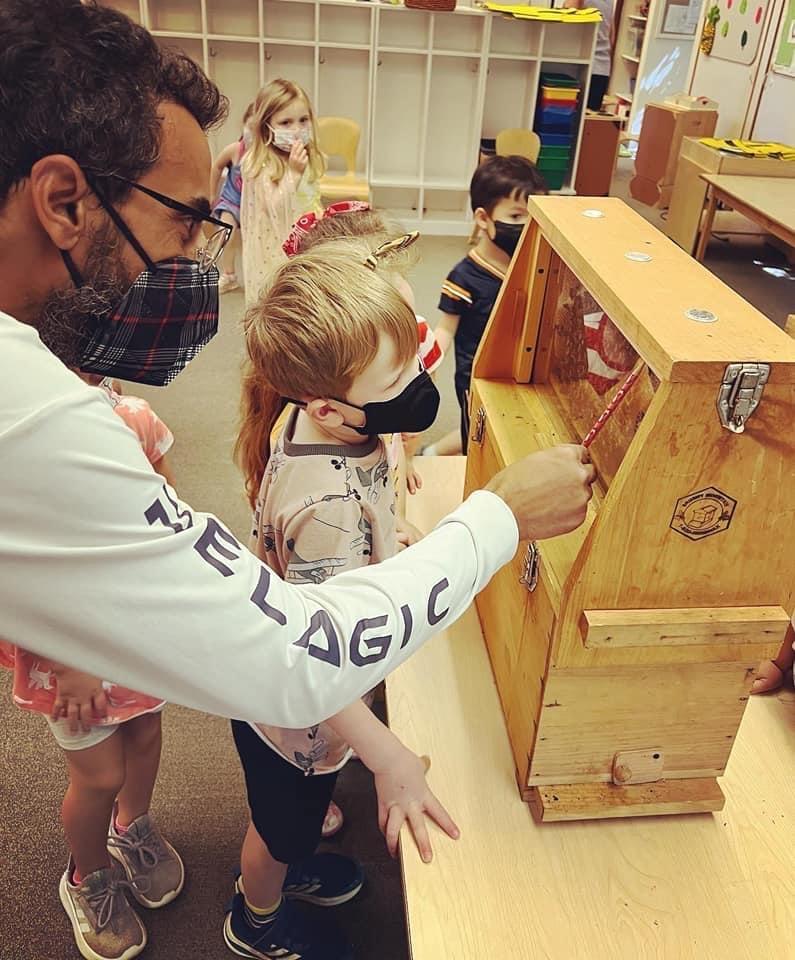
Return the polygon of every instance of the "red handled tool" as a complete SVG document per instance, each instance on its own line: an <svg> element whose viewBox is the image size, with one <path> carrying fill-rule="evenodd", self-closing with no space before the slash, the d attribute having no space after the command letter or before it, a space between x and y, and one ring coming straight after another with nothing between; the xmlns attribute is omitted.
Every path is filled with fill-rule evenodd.
<svg viewBox="0 0 795 960"><path fill-rule="evenodd" d="M646 362L640 358L605 409L596 421L581 443L586 449L590 446L639 377L643 370Z"/></svg>

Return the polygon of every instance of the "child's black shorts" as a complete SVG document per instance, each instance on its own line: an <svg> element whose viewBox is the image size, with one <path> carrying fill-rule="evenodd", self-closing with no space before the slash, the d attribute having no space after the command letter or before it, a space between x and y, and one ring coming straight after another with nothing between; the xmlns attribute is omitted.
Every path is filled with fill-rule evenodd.
<svg viewBox="0 0 795 960"><path fill-rule="evenodd" d="M248 723L232 720L232 732L245 777L252 822L274 859L289 864L312 855L321 839L323 821L337 781L337 773L308 775L285 760L263 741Z"/></svg>

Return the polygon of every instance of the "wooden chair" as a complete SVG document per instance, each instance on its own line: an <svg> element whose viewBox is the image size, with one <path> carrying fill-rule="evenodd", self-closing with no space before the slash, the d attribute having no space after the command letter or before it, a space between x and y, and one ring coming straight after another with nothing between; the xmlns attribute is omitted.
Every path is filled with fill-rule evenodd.
<svg viewBox="0 0 795 960"><path fill-rule="evenodd" d="M320 117L318 121L319 147L326 157L341 157L344 161L347 171L343 174L327 174L321 179L320 188L322 197L330 202L345 200L370 201L370 186L367 180L356 175L356 160L361 133L360 125L351 119L340 117Z"/></svg>
<svg viewBox="0 0 795 960"><path fill-rule="evenodd" d="M496 139L496 154L500 156L521 156L527 159L532 163L536 163L540 152L541 144L539 135L531 130L520 128L508 128L498 133ZM469 238L469 243L474 243L478 240L479 228L475 222Z"/></svg>
<svg viewBox="0 0 795 960"><path fill-rule="evenodd" d="M536 164L540 151L541 143L539 135L531 130L520 128L509 128L498 132L496 139L496 153L500 156L521 156Z"/></svg>

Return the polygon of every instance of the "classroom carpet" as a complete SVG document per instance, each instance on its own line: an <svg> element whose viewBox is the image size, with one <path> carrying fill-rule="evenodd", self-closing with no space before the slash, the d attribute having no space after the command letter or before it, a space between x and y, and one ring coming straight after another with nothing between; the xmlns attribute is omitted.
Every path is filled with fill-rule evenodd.
<svg viewBox="0 0 795 960"><path fill-rule="evenodd" d="M148 960L221 960L230 956L221 938L225 902L230 898L246 816L242 779L226 721L172 705L165 711L163 762L152 808L165 833L180 851L187 866L187 884L180 898L164 909L143 915L149 933ZM77 960L78 956L56 889L67 855L59 821L59 809L66 783L62 758L43 721L11 705L7 673L1 671L0 686L0 960ZM173 463L180 493L195 508L216 512L243 538L249 520L240 477L230 458L236 426L242 344L243 296L237 291L224 296L218 336L168 389L129 388L147 398L176 434ZM352 761L343 773L335 796L348 818L345 830L327 848L357 857L364 865L368 883L356 901L330 912L354 943L358 960L409 960L399 866L389 858L376 824L376 807L371 778L361 764ZM754 266L753 259L782 266L782 257L756 240L711 243L706 265L779 324L793 305L790 282ZM465 238L423 237L420 262L412 278L419 310L434 321L440 281L467 249ZM458 412L452 387L453 358L447 357L437 379L443 396L439 419L428 437L432 440L457 426ZM615 193L625 196L628 177L620 169ZM456 815L453 784L441 797ZM639 211L659 225L659 212L638 206Z"/></svg>

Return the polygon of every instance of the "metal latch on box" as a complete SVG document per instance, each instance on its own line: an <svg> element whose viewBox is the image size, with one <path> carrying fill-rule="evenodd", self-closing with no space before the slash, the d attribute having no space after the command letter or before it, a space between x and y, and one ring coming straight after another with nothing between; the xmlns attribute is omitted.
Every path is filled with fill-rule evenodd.
<svg viewBox="0 0 795 960"><path fill-rule="evenodd" d="M744 432L746 422L758 406L770 374L770 363L732 363L727 366L719 390L717 405L722 426L735 433Z"/></svg>
<svg viewBox="0 0 795 960"><path fill-rule="evenodd" d="M540 565L540 555L536 541L531 541L527 547L523 561L522 574L519 581L532 593L537 587Z"/></svg>

